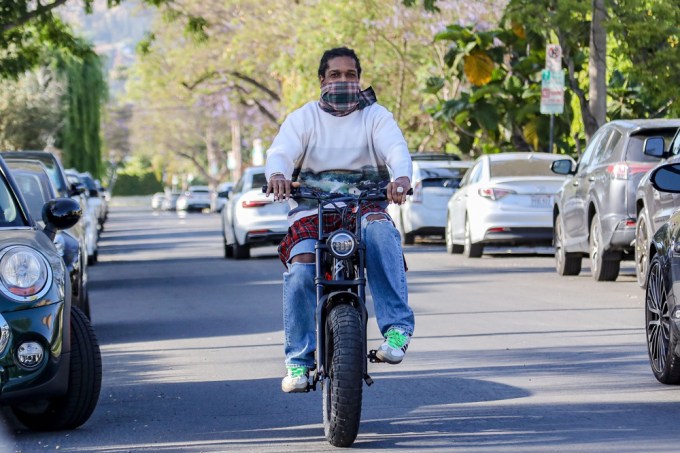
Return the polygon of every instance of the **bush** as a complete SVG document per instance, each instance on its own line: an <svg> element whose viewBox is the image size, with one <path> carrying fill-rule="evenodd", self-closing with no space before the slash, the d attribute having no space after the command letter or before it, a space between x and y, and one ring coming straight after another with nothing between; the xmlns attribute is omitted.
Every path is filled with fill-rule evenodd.
<svg viewBox="0 0 680 453"><path fill-rule="evenodd" d="M155 175L150 172L139 175L131 175L123 173L118 174L113 190L112 196L123 196L144 195L148 195L163 191L163 186L161 182L157 180Z"/></svg>

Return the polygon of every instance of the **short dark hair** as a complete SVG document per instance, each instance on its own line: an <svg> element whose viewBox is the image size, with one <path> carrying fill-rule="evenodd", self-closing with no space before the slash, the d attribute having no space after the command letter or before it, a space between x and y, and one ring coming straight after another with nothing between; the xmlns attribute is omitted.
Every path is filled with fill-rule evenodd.
<svg viewBox="0 0 680 453"><path fill-rule="evenodd" d="M356 63L357 74L360 79L361 73L361 67L359 59L356 54L354 50L346 47L339 47L325 51L321 58L319 67L318 72L318 76L321 78L325 77L325 73L328 68L328 61L334 58L339 57L349 57L354 59Z"/></svg>

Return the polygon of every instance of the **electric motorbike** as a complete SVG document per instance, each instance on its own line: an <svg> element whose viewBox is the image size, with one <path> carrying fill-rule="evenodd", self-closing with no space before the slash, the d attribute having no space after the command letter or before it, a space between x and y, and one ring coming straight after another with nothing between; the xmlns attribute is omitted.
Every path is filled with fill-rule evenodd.
<svg viewBox="0 0 680 453"><path fill-rule="evenodd" d="M315 355L316 367L311 371L307 391L315 390L320 382L323 395L323 422L325 435L330 444L339 447L347 447L352 445L358 434L361 415L363 382L370 386L373 382L367 371L367 362L381 362L376 356L376 350L368 351L366 330L368 317L365 301L365 262L366 247L362 239L361 225L362 211L366 203L379 203L387 200L385 189L377 187L359 191L355 194L345 194L326 192L307 187L294 188L290 196L294 199L311 199L317 202L318 229L315 248L316 324L317 347ZM342 227L331 232L326 232L325 223L327 214L339 215L342 220Z"/></svg>

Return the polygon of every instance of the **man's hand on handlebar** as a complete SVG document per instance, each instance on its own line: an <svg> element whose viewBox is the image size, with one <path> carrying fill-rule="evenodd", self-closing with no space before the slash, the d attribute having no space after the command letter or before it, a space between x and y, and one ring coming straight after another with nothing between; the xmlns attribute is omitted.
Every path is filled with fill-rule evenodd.
<svg viewBox="0 0 680 453"><path fill-rule="evenodd" d="M289 200L291 193L291 187L299 187L300 183L296 182L286 179L284 175L280 174L275 174L270 177L268 182L267 189L265 193L267 197L271 194L275 195L274 196L274 201L280 201Z"/></svg>
<svg viewBox="0 0 680 453"><path fill-rule="evenodd" d="M386 188L386 193L387 199L390 203L394 203L400 205L406 201L406 197L411 187L409 178L404 176L398 178L394 181L389 183Z"/></svg>

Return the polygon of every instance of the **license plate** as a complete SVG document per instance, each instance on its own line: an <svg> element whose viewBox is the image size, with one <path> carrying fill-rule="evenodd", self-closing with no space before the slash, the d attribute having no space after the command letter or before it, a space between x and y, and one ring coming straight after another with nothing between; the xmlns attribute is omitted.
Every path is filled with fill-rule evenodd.
<svg viewBox="0 0 680 453"><path fill-rule="evenodd" d="M531 206L533 207L542 208L546 208L551 206L552 204L552 197L548 195L532 195L531 198Z"/></svg>

